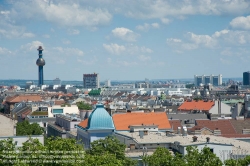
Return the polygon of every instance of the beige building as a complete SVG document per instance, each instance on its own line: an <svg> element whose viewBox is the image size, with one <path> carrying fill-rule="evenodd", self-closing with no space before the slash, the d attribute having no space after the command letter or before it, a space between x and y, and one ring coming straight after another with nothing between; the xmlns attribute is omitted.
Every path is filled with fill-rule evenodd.
<svg viewBox="0 0 250 166"><path fill-rule="evenodd" d="M0 113L0 137L5 136L15 136L16 134L16 125L17 121L11 118L6 115Z"/></svg>

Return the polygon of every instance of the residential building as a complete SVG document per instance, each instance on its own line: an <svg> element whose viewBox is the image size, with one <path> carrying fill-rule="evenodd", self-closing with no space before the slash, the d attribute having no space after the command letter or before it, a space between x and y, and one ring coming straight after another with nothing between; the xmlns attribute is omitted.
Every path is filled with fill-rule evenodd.
<svg viewBox="0 0 250 166"><path fill-rule="evenodd" d="M1 123L0 132L0 136L15 136L16 134L16 125L17 121L14 119L4 114L0 113L0 125Z"/></svg>
<svg viewBox="0 0 250 166"><path fill-rule="evenodd" d="M157 147L164 147L168 149L173 153L178 152L183 155L187 154L186 148L189 146L196 146L200 150L206 147L210 148L210 151L217 155L222 162L228 159L235 157L239 158L240 157L245 157L250 154L250 144L242 141L235 141L234 139L210 135L206 137L201 135L185 135L184 132L180 134L174 134L170 132L155 132L147 130L142 129L137 132L125 132L127 131L115 132L114 134L120 141L125 144L127 148L125 152L126 156L136 159L140 162L141 156L146 155L151 155L155 151ZM245 153L239 153L243 151Z"/></svg>
<svg viewBox="0 0 250 166"><path fill-rule="evenodd" d="M224 117L226 116L231 117L231 106L228 105L223 103L219 100L211 101L213 100L197 100L199 101L192 100L188 100L184 102L178 109L179 112L194 113L205 113L210 116L209 118L211 119L213 115L220 117L220 116Z"/></svg>
<svg viewBox="0 0 250 166"><path fill-rule="evenodd" d="M243 72L243 85L250 85L250 71L246 71L248 72Z"/></svg>
<svg viewBox="0 0 250 166"><path fill-rule="evenodd" d="M40 95L16 95L14 96L8 96L5 101L4 104L4 110L6 114L10 114L13 109L15 108L15 104L18 103L19 103L24 101L29 102L27 101L34 102L42 101L42 99Z"/></svg>
<svg viewBox="0 0 250 166"><path fill-rule="evenodd" d="M76 125L78 125L81 121L81 117L75 114L65 114L67 115L60 114L62 115L57 115L56 118L55 122L49 122L47 128L47 135L48 137L52 136L57 137L57 136L62 138L66 138L67 132L75 132L76 134Z"/></svg>
<svg viewBox="0 0 250 166"><path fill-rule="evenodd" d="M220 74L217 76L213 75L207 76L209 75L201 75L203 76L194 75L194 82L195 86L200 86L200 84L209 85L207 84L212 84L213 86L217 86L222 85L222 75Z"/></svg>
<svg viewBox="0 0 250 166"><path fill-rule="evenodd" d="M95 73L91 74L83 74L83 87L87 89L92 89L101 87L100 86L99 79L99 75L98 73Z"/></svg>

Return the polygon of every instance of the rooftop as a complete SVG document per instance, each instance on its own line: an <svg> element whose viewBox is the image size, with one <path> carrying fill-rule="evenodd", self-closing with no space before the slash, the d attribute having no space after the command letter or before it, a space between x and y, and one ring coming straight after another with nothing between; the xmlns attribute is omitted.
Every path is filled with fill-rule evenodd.
<svg viewBox="0 0 250 166"><path fill-rule="evenodd" d="M146 144L151 143L149 144L156 143L173 143L176 141L180 142L181 147L182 146L189 146L193 145L206 144L207 142L206 137L209 137L206 135L196 135L198 141L194 142L193 141L193 135L182 136L173 134L173 136L166 136L166 132L148 132L148 135L144 135L142 139L139 135L139 132L135 132L131 133L126 131L121 131L123 132L117 132L114 134L123 135L132 138L139 144ZM233 146L233 152L238 152L236 151L242 150L246 152L245 153L250 155L250 143L233 139L229 138L221 137L219 136L209 135L210 140L209 144L218 144L226 146Z"/></svg>
<svg viewBox="0 0 250 166"><path fill-rule="evenodd" d="M178 110L185 111L199 110L208 111L213 107L215 103L212 101L205 101L201 100L197 101L193 100L194 101L185 101L178 109Z"/></svg>
<svg viewBox="0 0 250 166"><path fill-rule="evenodd" d="M119 114L115 114L112 116L115 126L116 130L129 130L129 126L132 125L158 125L158 128L159 130L170 129L171 127L167 117L166 113L162 112L158 113L150 112L152 113L129 113Z"/></svg>

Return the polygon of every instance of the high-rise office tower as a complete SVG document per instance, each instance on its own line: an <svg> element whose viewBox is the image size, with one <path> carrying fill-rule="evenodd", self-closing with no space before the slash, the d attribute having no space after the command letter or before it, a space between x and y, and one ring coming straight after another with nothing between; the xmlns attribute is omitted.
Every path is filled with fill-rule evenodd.
<svg viewBox="0 0 250 166"><path fill-rule="evenodd" d="M44 84L43 69L44 64L45 66L45 61L42 56L43 55L42 53L43 49L42 46L39 46L37 50L38 50L39 54L38 53L39 57L36 62L36 63L38 67L38 86L40 86Z"/></svg>
<svg viewBox="0 0 250 166"><path fill-rule="evenodd" d="M248 72L243 72L243 85L250 85L250 71L246 71Z"/></svg>
<svg viewBox="0 0 250 166"><path fill-rule="evenodd" d="M213 86L217 86L222 85L222 75L220 74L216 76L214 75L205 75L197 76L199 75L194 75L194 82L195 86L199 86L200 84L209 85L207 84L212 84Z"/></svg>
<svg viewBox="0 0 250 166"><path fill-rule="evenodd" d="M99 74L97 73L93 73L95 74L83 74L83 84L84 88L92 88L90 89L94 88L98 88L100 87L99 80Z"/></svg>

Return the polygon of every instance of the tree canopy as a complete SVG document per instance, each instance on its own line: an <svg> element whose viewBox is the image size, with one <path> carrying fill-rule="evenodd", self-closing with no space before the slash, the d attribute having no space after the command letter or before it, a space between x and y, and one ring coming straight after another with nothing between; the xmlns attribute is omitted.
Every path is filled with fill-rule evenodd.
<svg viewBox="0 0 250 166"><path fill-rule="evenodd" d="M206 147L205 147L200 151L194 146L188 146L186 149L187 153L185 156L179 155L181 154L176 153L173 156L169 151L169 150L163 147L159 147L151 156L143 156L143 162L149 165L150 166L222 166L223 164L221 160L215 154L210 151L210 148Z"/></svg>
<svg viewBox="0 0 250 166"><path fill-rule="evenodd" d="M22 122L18 122L16 128L16 135L18 136L33 135L42 135L44 132L43 128L38 125L40 124L34 123L31 124L26 120Z"/></svg>
<svg viewBox="0 0 250 166"><path fill-rule="evenodd" d="M130 159L125 156L125 151L126 145L121 143L120 142L116 137L112 136L109 136L104 139L100 139L95 141L91 143L91 148L85 152L93 157L94 156L110 156L116 160L113 161L121 164L125 166L132 166L136 165L136 161L134 161Z"/></svg>
<svg viewBox="0 0 250 166"><path fill-rule="evenodd" d="M76 103L77 105L79 110L92 110L92 106L90 104L83 102L78 102Z"/></svg>
<svg viewBox="0 0 250 166"><path fill-rule="evenodd" d="M80 165L91 166L136 166L138 162L125 156L125 149L126 145L122 144L118 139L112 136L110 136L103 139L97 140L91 143L91 148L85 151L82 144L80 144L74 139L65 139L58 137L51 137L47 139L44 145L37 139L30 138L25 142L24 142L22 147L16 148L13 139L0 140L0 166L31 166L35 165L44 166L76 166ZM222 166L223 164L226 166L246 166L250 164L250 156L244 157L246 158L236 160L232 159L227 160L223 163L208 147L204 147L202 150L198 150L196 146L189 146L186 148L187 154L184 156L178 153L174 154L164 147L158 147L152 155L141 156L144 163L148 166Z"/></svg>

